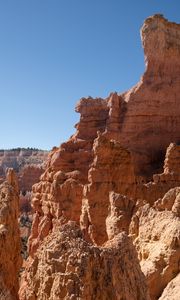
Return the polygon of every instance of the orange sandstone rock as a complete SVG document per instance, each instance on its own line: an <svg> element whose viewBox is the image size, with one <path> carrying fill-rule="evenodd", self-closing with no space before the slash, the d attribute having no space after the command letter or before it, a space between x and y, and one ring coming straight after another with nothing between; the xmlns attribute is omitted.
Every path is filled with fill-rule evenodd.
<svg viewBox="0 0 180 300"><path fill-rule="evenodd" d="M82 205L81 227L89 236L91 240L98 244L103 244L108 238L106 228L106 218L108 217L109 197L109 192L113 191L117 193L126 194L124 195L132 194L135 188L135 181L134 170L130 153L125 149L116 141L107 139L104 135L99 134L97 139L95 139L93 147L94 159L88 174L89 184L84 186L84 193Z"/></svg>
<svg viewBox="0 0 180 300"><path fill-rule="evenodd" d="M22 192L32 191L32 186L40 180L40 177L44 171L44 169L42 166L34 165L26 165L28 166L24 166L20 171L18 175L19 187Z"/></svg>
<svg viewBox="0 0 180 300"><path fill-rule="evenodd" d="M21 300L33 300L48 299L52 300L59 299L96 299L102 300L111 299L116 300L120 299L131 300L146 300L150 299L147 290L145 279L140 269L136 252L130 240L125 233L118 234L115 239L108 242L104 247L100 248L94 246L86 242L82 237L82 233L74 221L69 223L59 228L48 236L42 247L40 247L35 256L34 260L30 260L25 274L24 283L21 287L19 295Z"/></svg>
<svg viewBox="0 0 180 300"><path fill-rule="evenodd" d="M109 192L114 192L132 198L135 203L137 199L145 199L152 204L171 188L180 185L179 177L174 172L169 172L166 166L163 173L154 177L154 181L148 183L139 182L139 175L146 182L153 173L162 168L163 160L166 148L171 142L178 143L180 139L180 114L178 102L179 86L177 82L179 66L179 25L170 23L158 14L145 20L142 30L142 40L145 48L146 64L146 71L139 84L128 92L121 95L113 93L105 100L98 98L94 99L90 97L81 99L75 109L81 114L80 121L76 126L77 132L65 143L58 148L54 148L50 154L45 173L41 177L40 182L33 187L33 197L32 204L36 214L34 223L37 227L33 226L31 237L29 242L30 250L35 249L57 222L62 224L70 220L80 223L87 236L100 245L108 239L105 226L109 204ZM167 152L166 159L171 159L173 149L180 146L171 146L172 150ZM163 43L156 42L159 38ZM170 66L175 64L175 68Z"/></svg>
<svg viewBox="0 0 180 300"><path fill-rule="evenodd" d="M139 254L139 258L141 262L141 268L146 277L150 293L151 299L154 300L158 299L169 282L179 273L180 249L180 217L179 213L180 205L180 188L175 188L167 193L162 200L160 200L152 207L148 204L141 206L133 216L130 226L130 233L134 238L134 243ZM174 207L176 207L176 211L174 213Z"/></svg>
<svg viewBox="0 0 180 300"><path fill-rule="evenodd" d="M175 300L179 300L180 298L180 272L176 277L169 282L167 286L164 290L160 298L158 299L161 300L168 300L170 299Z"/></svg>
<svg viewBox="0 0 180 300"><path fill-rule="evenodd" d="M18 149L6 150L0 150L0 176L4 177L5 179L6 169L9 168L13 168L16 172L18 178L19 184L20 189L22 192L31 191L32 187L32 185L39 181L40 175L44 172L45 164L48 155L48 151L37 150L33 149L29 149L17 148Z"/></svg>
<svg viewBox="0 0 180 300"><path fill-rule="evenodd" d="M153 174L154 170L159 168L164 153L168 145L172 142L179 143L180 139L180 111L179 100L180 87L179 83L180 61L180 25L169 22L160 15L155 15L146 20L141 30L142 41L145 53L146 69L145 73L138 84L128 92L123 95L124 102L127 102L126 110L124 114L122 129L119 134L121 142L135 153L136 170L142 174Z"/></svg>
<svg viewBox="0 0 180 300"><path fill-rule="evenodd" d="M19 205L18 188L17 179L13 170L9 168L7 175L7 179L4 183L0 185L0 300L18 300L18 289L19 285L18 280L18 273L20 269L21 264L20 247L20 238L18 222Z"/></svg>
<svg viewBox="0 0 180 300"><path fill-rule="evenodd" d="M20 292L20 300L33 300L46 298L53 299L129 299L149 299L142 279L138 280L133 270L138 265L134 255L129 254L130 243L123 231L130 232L139 255L141 266L147 281L152 300L163 297L172 292L172 284L178 285L179 263L180 258L179 231L180 198L179 193L180 179L179 175L180 149L180 106L178 101L180 93L179 77L180 67L180 26L169 22L159 14L146 19L141 31L146 63L146 70L139 83L130 90L122 94L112 93L105 99L81 98L75 109L81 114L76 133L58 148L54 148L49 156L46 169L39 182L33 186L33 196L32 203L35 214L29 244L30 255L24 275ZM80 225L83 235L75 225L66 225L71 220ZM136 264L128 264L133 259Z"/></svg>

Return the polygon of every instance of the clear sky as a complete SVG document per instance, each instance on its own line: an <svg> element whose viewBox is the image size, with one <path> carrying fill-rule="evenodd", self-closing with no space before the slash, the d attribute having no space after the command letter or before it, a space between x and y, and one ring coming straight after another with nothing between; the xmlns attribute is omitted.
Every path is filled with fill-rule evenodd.
<svg viewBox="0 0 180 300"><path fill-rule="evenodd" d="M147 17L156 13L161 13L171 21L180 22L180 0L0 0L0 130L0 148L28 147L36 147L44 149L50 149L68 139L74 131L73 125L79 120L79 115L74 112L75 103L82 97L90 95L94 97L106 97L112 91L120 92L128 89L137 83L144 70L144 58L140 40L139 29Z"/></svg>

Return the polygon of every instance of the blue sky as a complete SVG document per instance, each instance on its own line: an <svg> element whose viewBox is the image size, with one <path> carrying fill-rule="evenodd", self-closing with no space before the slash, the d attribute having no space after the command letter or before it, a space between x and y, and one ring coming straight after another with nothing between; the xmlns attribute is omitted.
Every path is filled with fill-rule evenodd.
<svg viewBox="0 0 180 300"><path fill-rule="evenodd" d="M90 95L94 97L105 97L112 91L120 92L128 89L136 83L144 71L144 59L140 39L139 30L145 18L156 13L161 13L171 21L180 22L180 0L51 0L0 0L0 129L0 148L28 147L36 147L44 149L50 149L68 139L74 131L73 125L79 120L79 115L74 112L75 103L82 97Z"/></svg>

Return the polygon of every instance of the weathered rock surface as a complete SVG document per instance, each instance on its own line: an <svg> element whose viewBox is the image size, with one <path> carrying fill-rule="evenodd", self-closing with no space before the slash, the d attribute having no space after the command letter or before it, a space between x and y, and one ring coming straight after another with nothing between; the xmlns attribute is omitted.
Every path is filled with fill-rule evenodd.
<svg viewBox="0 0 180 300"><path fill-rule="evenodd" d="M153 180L147 183L143 184L137 184L137 189L136 198L139 199L145 199L148 203L152 204L160 198L162 198L166 192L170 189L174 187L180 186L180 172L179 168L180 160L180 145L176 145L175 143L171 143L167 149L165 157L164 166L164 172L159 174L154 174L153 176Z"/></svg>
<svg viewBox="0 0 180 300"><path fill-rule="evenodd" d="M132 151L135 163L135 168L137 173L143 176L148 176L148 177L160 169L166 149L171 142L180 143L180 109L178 100L180 91L179 78L180 62L179 58L180 54L180 25L169 22L160 15L156 15L147 19L144 24L141 31L142 41L144 48L146 63L146 69L145 73L138 84L126 93L120 95L113 93L103 101L103 99L98 99L86 98L81 99L77 107L76 111L81 113L80 123L77 126L77 136L95 138L97 130L102 132L106 131L107 135L111 138L121 142L121 145Z"/></svg>
<svg viewBox="0 0 180 300"><path fill-rule="evenodd" d="M24 193L32 190L32 186L40 180L40 177L44 171L44 169L43 165L27 165L22 168L18 174L19 187L22 192Z"/></svg>
<svg viewBox="0 0 180 300"><path fill-rule="evenodd" d="M176 277L169 282L167 286L164 290L163 293L159 299L160 300L179 300L180 298L180 272Z"/></svg>
<svg viewBox="0 0 180 300"><path fill-rule="evenodd" d="M18 274L21 264L21 260L20 251L21 253L20 238L18 220L19 207L18 186L17 179L12 169L9 169L7 175L7 181L0 185L0 300L14 300L18 299L18 289L19 285L18 280Z"/></svg>
<svg viewBox="0 0 180 300"><path fill-rule="evenodd" d="M172 142L179 143L180 139L180 119L179 94L180 90L179 79L180 62L179 58L180 54L180 25L169 22L160 15L156 15L147 19L144 24L141 31L142 41L144 48L146 64L146 70L139 84L123 95L123 99L127 104L123 120L122 129L120 133L120 141L133 151L136 151L135 159L137 164L137 171L144 173L152 172L159 167L159 164L168 145Z"/></svg>
<svg viewBox="0 0 180 300"><path fill-rule="evenodd" d="M110 203L112 208L112 202L109 198L109 193L112 191L127 195L132 194L135 188L135 178L133 165L129 151L123 148L120 143L113 140L110 140L100 134L99 134L98 138L94 140L93 151L94 159L88 174L89 184L85 185L84 188L82 204L81 227L87 234L94 243L101 245L108 239L106 229L106 219L108 216L108 210ZM123 226L122 232L125 228Z"/></svg>
<svg viewBox="0 0 180 300"><path fill-rule="evenodd" d="M108 239L112 239L113 238L122 231L129 232L129 227L135 206L135 204L133 200L124 195L111 192L109 196L110 205L109 209L109 213L106 219L106 229L108 237Z"/></svg>
<svg viewBox="0 0 180 300"><path fill-rule="evenodd" d="M48 236L43 246L38 250L34 260L30 260L27 269L25 280L26 284L21 286L20 293L20 300L33 300L48 299L52 300L59 299L79 299L114 300L118 299L133 300L148 300L149 298L144 276L140 269L136 252L130 240L125 233L118 234L115 239L108 242L103 248L99 248L87 243L82 237L82 233L77 225L71 221Z"/></svg>
<svg viewBox="0 0 180 300"><path fill-rule="evenodd" d="M140 83L129 92L121 95L111 94L106 100L100 99L84 98L77 104L76 111L81 113L80 122L76 125L77 131L73 137L58 148L54 148L50 155L45 173L41 177L41 181L34 188L33 206L36 213L30 241L30 252L34 250L53 227L56 222L64 223L68 220L74 220L78 222L81 214L81 226L86 231L93 241L101 244L107 240L105 224L108 215L109 197L109 192L113 191L136 199L141 198L153 202L163 195L168 189L179 184L179 177L176 176L166 168L165 175L157 176L155 181L148 184L134 184L140 179L136 179L142 169L147 168L143 175L149 172L149 166L156 170L154 163L155 156L158 163L162 158L158 153L164 153L169 142L178 142L180 134L179 129L179 107L177 99L179 88L177 84L177 70L179 66L177 59L179 52L179 26L170 23L158 15L148 19L143 26L142 34L147 64L147 69ZM171 118L174 125L167 126L167 118ZM161 44L155 42L160 37L164 42L161 50ZM169 40L172 34L172 48L165 39ZM156 43L157 56L152 54ZM175 73L169 62L175 66ZM97 132L103 133L97 139ZM83 201L82 215L81 210L82 197ZM126 155L129 160L127 166ZM173 51L173 57L169 56ZM99 206L104 207L100 211ZM164 111L167 105L168 110ZM167 179L164 185L165 176ZM156 184L158 180L162 182ZM130 152L125 147L131 150Z"/></svg>
<svg viewBox="0 0 180 300"><path fill-rule="evenodd" d="M156 15L147 19L142 28L142 40L145 52L146 70L140 82L128 92L120 95L113 93L106 99L81 98L75 109L81 114L80 121L76 126L77 131L69 140L58 148L54 148L49 156L45 172L41 176L40 182L33 186L33 196L32 203L35 214L29 244L30 255L24 275L20 294L21 300L52 299L108 299L144 299L144 287L139 294L139 288L132 294L131 289L135 283L131 283L132 287L127 290L123 290L121 283L124 277L128 280L125 272L131 272L136 265L126 268L124 272L118 269L129 256L118 259L118 255L125 250L129 253L127 248L117 241L125 239L125 231L130 233L134 241L148 285L152 300L156 300L170 291L169 281L176 285L178 281L180 254L180 244L179 240L180 232L180 198L179 194L180 178L180 107L179 103L180 87L179 83L180 65L180 26L169 22L160 15ZM83 233L83 238L73 229L65 225L70 219L80 226ZM95 284L91 266L95 269L101 269ZM81 257L82 252L87 254L85 261L88 272L82 268L84 261ZM113 276L112 269L116 276L109 279L109 285L105 280L107 272ZM115 260L108 257L111 253ZM98 294L97 285L102 293ZM43 278L45 272L48 277Z"/></svg>
<svg viewBox="0 0 180 300"><path fill-rule="evenodd" d="M39 181L40 176L44 171L45 166L44 165L48 155L48 151L36 150L30 149L16 148L18 149L10 150L0 150L0 176L5 178L7 168L12 168L16 171L18 178L20 190L24 192L29 191L31 191L32 187L32 185Z"/></svg>
<svg viewBox="0 0 180 300"><path fill-rule="evenodd" d="M151 297L152 300L158 299L166 286L180 271L180 212L180 188L176 188L171 190L164 196L162 200L158 200L152 208L149 204L142 205L133 216L130 226L130 233L134 238L134 243L138 252L141 263L141 268L146 277Z"/></svg>

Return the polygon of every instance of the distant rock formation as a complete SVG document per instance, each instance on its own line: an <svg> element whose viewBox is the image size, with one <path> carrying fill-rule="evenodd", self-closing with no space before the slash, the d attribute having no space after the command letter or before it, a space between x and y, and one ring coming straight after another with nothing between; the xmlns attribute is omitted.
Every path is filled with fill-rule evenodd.
<svg viewBox="0 0 180 300"><path fill-rule="evenodd" d="M48 151L45 151L36 149L26 148L28 149L20 148L16 148L18 149L6 150L0 150L0 176L1 178L5 178L6 170L8 168L12 168L16 171L18 178L20 189L22 192L31 191L32 187L32 185L39 181L40 175L44 172L45 164L48 155Z"/></svg>
<svg viewBox="0 0 180 300"><path fill-rule="evenodd" d="M40 176L44 171L43 161L42 165L26 165L19 171L18 176L19 186L22 193L25 193L32 190L32 186L40 180Z"/></svg>
<svg viewBox="0 0 180 300"><path fill-rule="evenodd" d="M5 182L0 185L0 300L18 300L18 294L19 282L18 275L21 265L21 252L20 237L18 221L19 207L19 195L17 179L13 170L9 169L7 173L7 178Z"/></svg>
<svg viewBox="0 0 180 300"><path fill-rule="evenodd" d="M180 65L180 25L169 22L160 15L155 15L145 21L141 32L146 62L146 70L139 83L130 90L120 95L113 93L106 99L81 98L75 109L81 114L76 133L58 148L53 148L48 159L45 172L41 175L40 182L34 185L32 203L35 213L29 243L29 256L21 284L20 299L24 300L59 299L93 299L104 299L149 299L142 278L142 291L139 290L139 281L133 273L138 263L129 267L129 259L136 261L136 254L129 254L130 242L126 234L130 234L136 248L149 289L151 300L164 299L169 300L168 293L174 294L172 286L179 283L179 270L180 252L179 231L180 217L179 213L180 159L180 107L179 103L180 87L179 83ZM92 267L103 271L93 276ZM126 277L127 292L122 283ZM72 221L76 223L73 230L70 225ZM80 257L84 250L85 258ZM125 247L123 240L128 241ZM81 231L75 227L80 225ZM132 283L132 275L136 283ZM117 257L122 254L122 260ZM101 295L97 290L99 286Z"/></svg>

